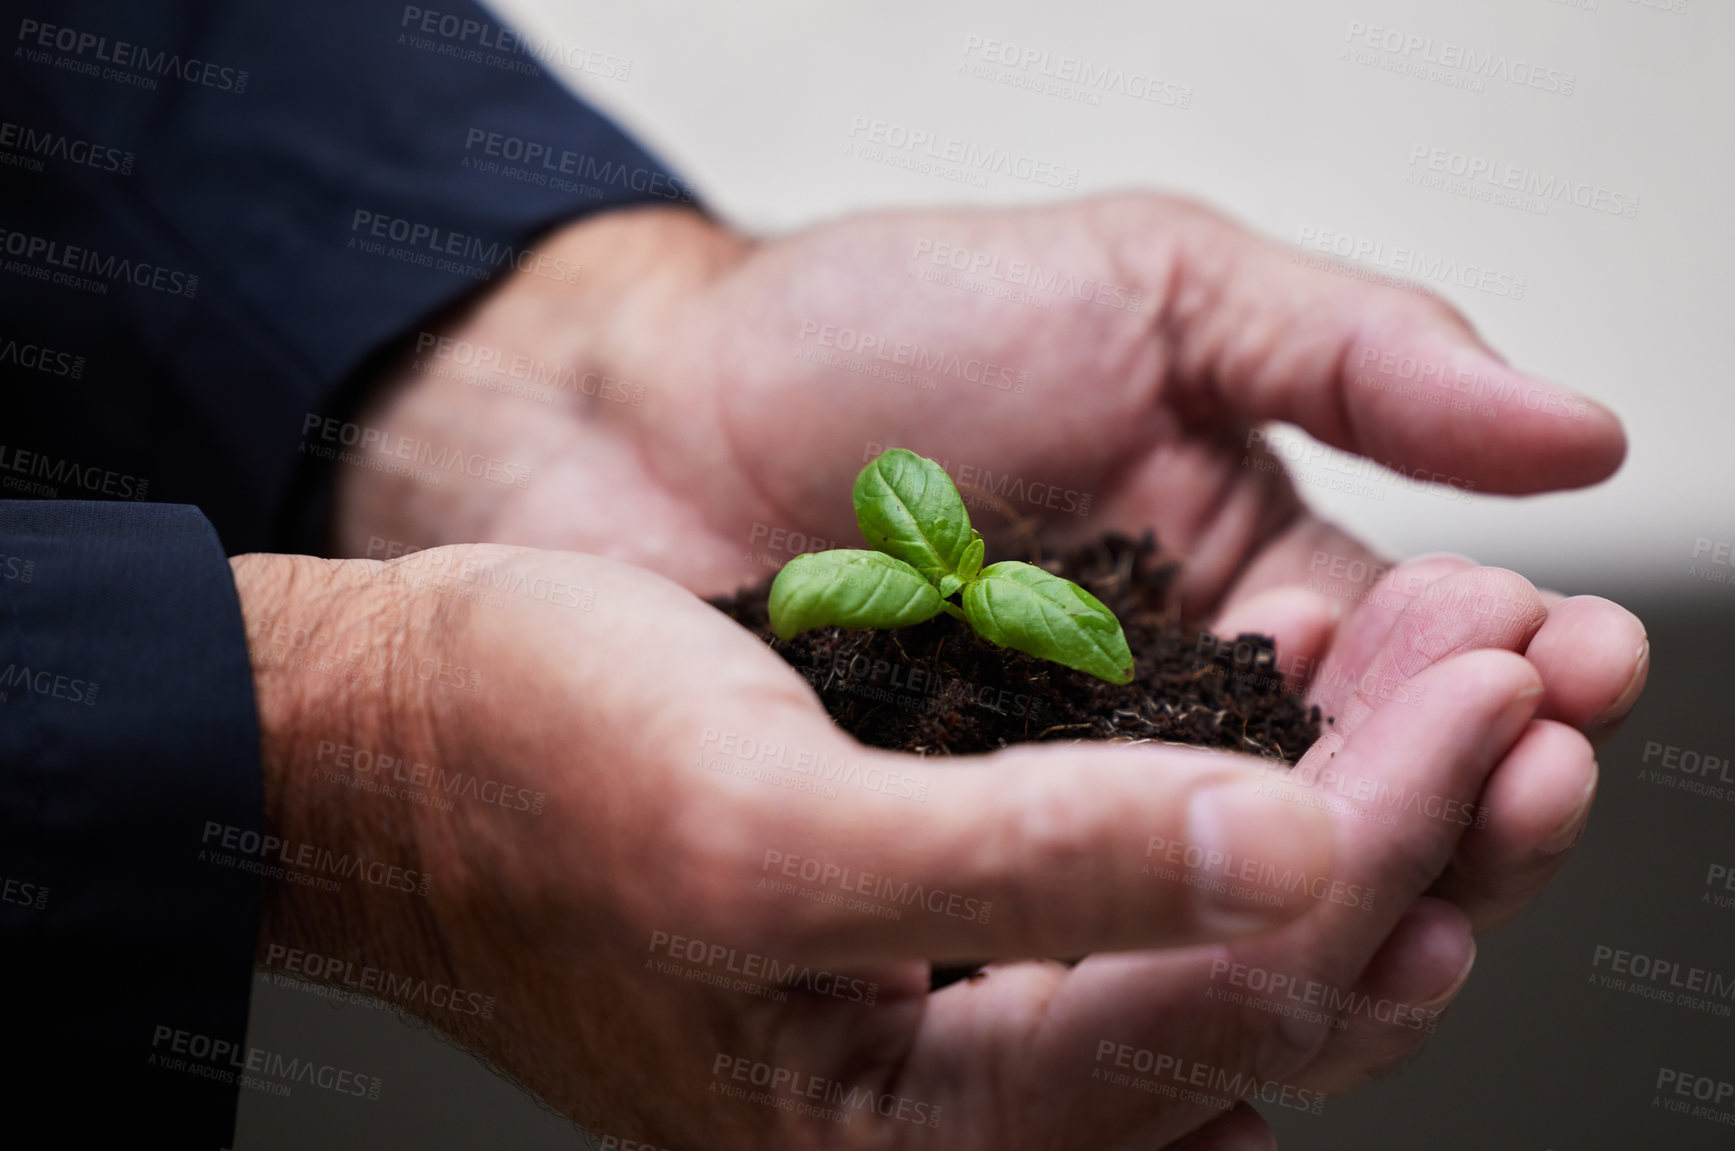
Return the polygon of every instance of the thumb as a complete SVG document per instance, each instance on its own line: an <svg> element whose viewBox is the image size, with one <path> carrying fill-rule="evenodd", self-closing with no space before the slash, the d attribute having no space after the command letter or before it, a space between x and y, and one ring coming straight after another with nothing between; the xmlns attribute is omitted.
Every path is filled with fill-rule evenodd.
<svg viewBox="0 0 1735 1151"><path fill-rule="evenodd" d="M1329 815L1295 801L1283 772L1228 753L1149 745L1024 745L980 757L940 762L870 751L861 769L921 773L927 784L920 801L876 795L872 802L821 805L798 827L783 827L759 865L760 928L783 937L790 948L813 961L992 960L1190 945L1261 932L1302 915L1309 900L1297 894L1332 867L1333 831Z"/></svg>

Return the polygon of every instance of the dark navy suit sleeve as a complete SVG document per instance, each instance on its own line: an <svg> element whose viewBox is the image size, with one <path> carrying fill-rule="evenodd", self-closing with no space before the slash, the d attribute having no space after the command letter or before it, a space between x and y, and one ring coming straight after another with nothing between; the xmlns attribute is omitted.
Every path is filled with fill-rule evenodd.
<svg viewBox="0 0 1735 1151"><path fill-rule="evenodd" d="M79 1109L54 1118L82 1146L100 1129L168 1134L175 1146L223 1146L234 1123L234 1047L244 1039L259 882L212 851L210 828L258 828L260 779L250 674L225 550L319 550L323 537L321 428L348 416L372 375L437 315L516 269L567 279L585 270L526 263L525 248L549 229L587 212L625 205L691 203L689 189L602 116L574 99L556 77L608 84L631 80L632 61L601 46L519 36L471 0L410 5L384 0L63 0L7 9L0 80L0 502L0 781L0 954L11 998L29 1003L14 1048L28 1053L41 1085L81 1086Z"/></svg>
<svg viewBox="0 0 1735 1151"><path fill-rule="evenodd" d="M316 550L307 518L303 447L329 447L315 418L342 414L373 361L432 314L519 267L551 277L581 277L584 269L531 263L523 248L551 227L584 213L625 204L691 202L689 189L605 118L573 98L555 76L604 84L630 82L632 60L593 45L517 34L469 0L413 6L386 0L62 0L11 18L0 91L0 358L9 417L0 430L0 497L138 498L199 504L230 550Z"/></svg>
<svg viewBox="0 0 1735 1151"><path fill-rule="evenodd" d="M227 827L257 829L261 806L258 735L248 654L230 569L212 528L194 508L177 505L0 500L0 940L9 998L8 1046L28 1054L8 1076L18 1106L76 1098L80 1107L52 1119L77 1146L118 1120L129 1132L177 1132L176 1146L216 1148L230 1139L235 1105L232 1064L211 1057L215 1045L244 1043L259 899L256 877L218 852Z"/></svg>

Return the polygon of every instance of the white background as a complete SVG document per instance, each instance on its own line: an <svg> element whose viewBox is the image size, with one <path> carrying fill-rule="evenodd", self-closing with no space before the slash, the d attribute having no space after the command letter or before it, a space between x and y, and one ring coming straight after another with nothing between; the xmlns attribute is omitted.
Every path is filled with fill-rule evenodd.
<svg viewBox="0 0 1735 1151"><path fill-rule="evenodd" d="M1587 392L1620 412L1632 445L1618 477L1592 490L1544 498L1448 500L1387 484L1384 498L1313 491L1316 505L1395 555L1454 549L1569 591L1709 596L1729 604L1735 590L1689 575L1695 540L1735 541L1732 471L1735 229L1729 208L1734 171L1735 3L1690 0L1682 13L1625 0L1581 0L1595 11L1546 0L1264 0L1122 3L941 3L895 0L849 5L808 0L732 0L708 4L579 0L496 0L498 11L528 32L632 61L624 80L557 66L548 70L614 115L679 170L728 221L753 232L776 233L853 210L901 205L1025 202L1069 194L1000 176L977 188L844 155L854 116L868 116L1078 168L1080 191L1142 186L1197 196L1290 245L1312 227L1524 277L1522 301L1448 284L1439 287L1514 364ZM1408 184L1411 148L1424 143L1641 198L1636 220L1556 202L1544 217ZM1184 110L1108 92L1097 107L960 73L971 35L1190 87L1192 105ZM1490 78L1480 93L1343 59L1352 23L1387 28L1572 74L1570 96Z"/></svg>

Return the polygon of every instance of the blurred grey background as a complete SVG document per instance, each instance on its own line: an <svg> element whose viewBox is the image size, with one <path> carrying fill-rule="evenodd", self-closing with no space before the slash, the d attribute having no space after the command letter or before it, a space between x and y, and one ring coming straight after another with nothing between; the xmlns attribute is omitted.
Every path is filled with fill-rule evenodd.
<svg viewBox="0 0 1735 1151"><path fill-rule="evenodd" d="M582 0L496 0L499 13L529 31L631 60L623 78L551 69L665 155L731 223L769 234L858 209L903 205L1021 203L1072 194L1000 175L977 187L847 154L859 116L1076 168L1078 192L1137 186L1174 191L1211 203L1303 254L1336 249L1371 274L1412 274L1454 302L1513 363L1587 392L1620 412L1631 437L1629 460L1614 480L1587 491L1539 498L1448 500L1398 484L1335 492L1302 476L1317 506L1394 555L1456 550L1567 592L1616 597L1644 617L1654 643L1650 689L1624 732L1600 754L1604 782L1590 831L1566 873L1522 921L1484 941L1474 979L1424 1055L1393 1075L1313 1117L1271 1113L1285 1149L1706 1149L1735 1147L1735 1125L1665 1110L1655 1084L1663 1068L1735 1083L1735 1024L1726 1013L1673 1004L1597 985L1596 948L1621 949L1712 972L1735 987L1735 909L1717 903L1712 867L1735 868L1735 783L1703 795L1683 789L1662 748L1729 760L1735 753L1729 665L1735 638L1735 485L1732 470L1735 228L1728 205L1735 182L1735 5L1723 0L1199 0L1137 3L836 3L730 0L708 5ZM588 1146L583 1135L453 1047L387 1012L260 984L250 1041L347 1052L390 1085L380 1101L245 1098L238 1148L567 1148ZM1432 165L1488 165L1580 191L1526 210L1420 180ZM1157 100L1109 91L1043 91L1040 65L1020 66L1030 51L1149 79ZM1537 87L1436 62L1452 45L1538 67Z"/></svg>

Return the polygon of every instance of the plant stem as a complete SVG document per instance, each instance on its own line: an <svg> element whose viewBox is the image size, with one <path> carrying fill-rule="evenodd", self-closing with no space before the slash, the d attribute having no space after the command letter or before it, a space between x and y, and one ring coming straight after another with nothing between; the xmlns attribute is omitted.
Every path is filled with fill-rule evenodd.
<svg viewBox="0 0 1735 1151"><path fill-rule="evenodd" d="M960 606L949 601L942 601L942 608L949 614L958 619L967 621L965 614Z"/></svg>

